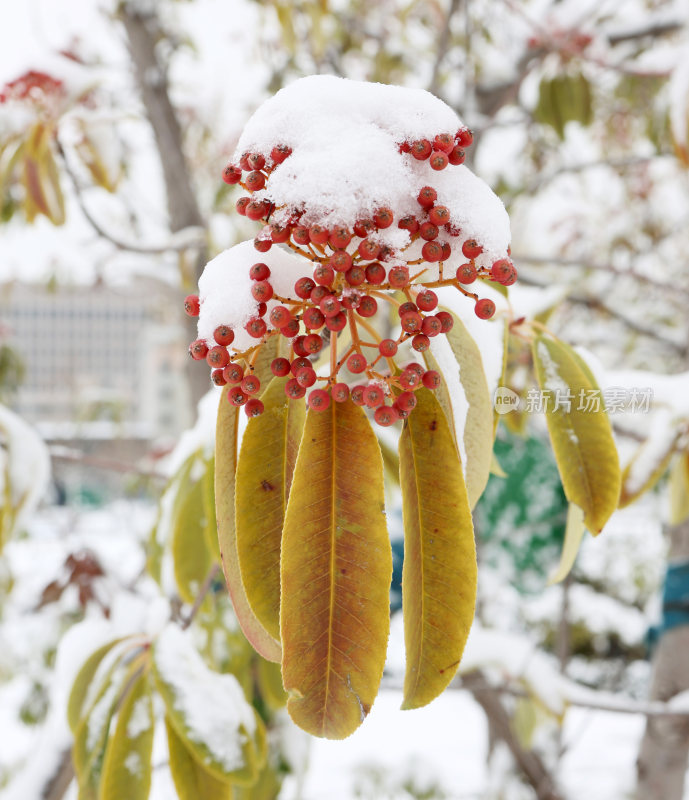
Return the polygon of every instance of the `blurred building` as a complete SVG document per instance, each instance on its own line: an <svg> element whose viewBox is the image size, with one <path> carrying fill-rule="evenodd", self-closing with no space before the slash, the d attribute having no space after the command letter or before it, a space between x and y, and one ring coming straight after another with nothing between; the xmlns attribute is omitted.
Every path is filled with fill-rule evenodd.
<svg viewBox="0 0 689 800"><path fill-rule="evenodd" d="M151 279L141 279L132 287L91 286L53 287L12 282L0 286L0 321L4 341L19 352L27 371L22 384L10 402L13 409L37 427L47 441L104 440L148 442L174 439L191 423L188 390L184 374L187 358L187 336L179 318L179 298L172 288Z"/></svg>

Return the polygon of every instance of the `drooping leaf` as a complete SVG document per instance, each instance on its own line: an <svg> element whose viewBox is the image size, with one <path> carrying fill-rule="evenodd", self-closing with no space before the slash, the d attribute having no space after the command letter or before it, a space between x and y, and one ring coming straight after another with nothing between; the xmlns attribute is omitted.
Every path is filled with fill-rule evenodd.
<svg viewBox="0 0 689 800"><path fill-rule="evenodd" d="M680 434L672 414L669 410L664 409L657 412L647 438L638 448L631 460L622 471L622 486L619 505L626 508L643 494L652 489L666 472L672 458Z"/></svg>
<svg viewBox="0 0 689 800"><path fill-rule="evenodd" d="M575 562L584 533L585 529L584 518L584 513L576 504L570 503L568 509L566 528L562 552L560 562L557 568L549 578L548 583L550 585L557 583L565 579L570 572Z"/></svg>
<svg viewBox="0 0 689 800"><path fill-rule="evenodd" d="M104 658L121 639L117 639L103 645L91 654L79 671L72 686L67 706L67 718L70 729L74 734L83 716L84 706L89 688Z"/></svg>
<svg viewBox="0 0 689 800"><path fill-rule="evenodd" d="M206 522L204 507L204 485L202 480L190 480L178 487L180 503L173 525L172 551L175 579L180 596L185 602L193 604L212 565L212 560L204 533Z"/></svg>
<svg viewBox="0 0 689 800"><path fill-rule="evenodd" d="M363 410L350 401L332 404L325 412L308 411L291 490L283 534L281 578L281 625L283 682L289 696L287 708L293 720L310 734L331 738L344 738L354 731L368 714L377 692L384 665L389 627L389 592L392 568L391 548L385 524L382 456L375 435Z"/></svg>
<svg viewBox="0 0 689 800"><path fill-rule="evenodd" d="M231 784L224 780L220 780L204 768L192 755L166 715L165 722L169 752L170 769L179 800L233 800L233 790Z"/></svg>
<svg viewBox="0 0 689 800"><path fill-rule="evenodd" d="M267 705L272 711L276 711L285 706L287 699L287 695L283 686L280 665L262 659L258 659L256 667L256 678L260 695Z"/></svg>
<svg viewBox="0 0 689 800"><path fill-rule="evenodd" d="M538 384L548 399L546 417L550 437L567 499L581 508L584 512L585 526L595 535L599 533L617 506L620 493L621 477L618 456L607 414L603 408L588 407L578 399L599 391L589 370L582 369L580 358L569 346L549 335L541 334L535 338L532 348Z"/></svg>
<svg viewBox="0 0 689 800"><path fill-rule="evenodd" d="M677 458L670 474L670 516L669 521L671 525L678 525L684 522L689 516L689 452L683 451Z"/></svg>
<svg viewBox="0 0 689 800"><path fill-rule="evenodd" d="M265 733L263 724L245 698L242 688L234 675L217 673L208 668L186 634L171 623L159 635L153 646L153 672L158 690L165 704L166 713L177 734L191 754L204 768L218 779L250 785L255 780L265 758Z"/></svg>
<svg viewBox="0 0 689 800"><path fill-rule="evenodd" d="M114 731L108 739L99 791L99 800L147 800L150 790L152 771L151 761L155 723L150 685L146 669L142 668L140 676L134 679L117 714L117 722Z"/></svg>
<svg viewBox="0 0 689 800"><path fill-rule="evenodd" d="M566 122L576 121L585 126L591 124L593 112L590 84L582 73L557 75L553 78L543 78L540 85L538 103L534 111L534 120L549 125L555 130L560 138L564 138Z"/></svg>
<svg viewBox="0 0 689 800"><path fill-rule="evenodd" d="M460 460L452 439L445 415L433 393L423 387L416 392L417 406L405 422L400 442L400 483L402 488L405 547L402 583L406 657L403 709L416 708L427 704L444 690L456 672L474 616L477 574L476 556L472 520Z"/></svg>
<svg viewBox="0 0 689 800"><path fill-rule="evenodd" d="M279 662L281 657L280 643L271 637L255 616L247 600L241 578L237 554L235 523L235 482L237 463L237 439L239 415L239 409L228 402L226 389L220 399L216 428L215 473L215 488L216 516L222 563L228 589L238 621L245 636L259 654L268 660Z"/></svg>
<svg viewBox="0 0 689 800"><path fill-rule="evenodd" d="M291 400L285 395L286 378L274 378L260 398L266 408L263 414L249 420L243 438L237 467L235 503L235 523L237 552L243 586L249 605L261 624L274 639L280 639L280 551L283 525L293 471L305 418L305 403Z"/></svg>

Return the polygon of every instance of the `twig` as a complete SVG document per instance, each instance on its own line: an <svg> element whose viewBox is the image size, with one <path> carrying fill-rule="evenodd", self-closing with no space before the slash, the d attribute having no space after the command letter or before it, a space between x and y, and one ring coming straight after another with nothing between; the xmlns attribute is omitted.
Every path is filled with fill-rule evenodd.
<svg viewBox="0 0 689 800"><path fill-rule="evenodd" d="M189 627L198 613L204 600L208 593L221 567L216 561L210 569L200 589L193 606L188 615L181 625L183 631Z"/></svg>
<svg viewBox="0 0 689 800"><path fill-rule="evenodd" d="M459 0L451 0L449 8L441 31L438 40L435 60L429 90L432 94L437 94L440 86L440 69L449 49L451 38L451 25L453 17L457 13L459 6Z"/></svg>

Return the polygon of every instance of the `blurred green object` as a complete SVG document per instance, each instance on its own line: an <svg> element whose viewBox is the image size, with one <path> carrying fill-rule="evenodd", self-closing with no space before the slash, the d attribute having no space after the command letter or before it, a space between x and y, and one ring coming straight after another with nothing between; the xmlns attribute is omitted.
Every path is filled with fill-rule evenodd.
<svg viewBox="0 0 689 800"><path fill-rule="evenodd" d="M547 441L534 437L523 437L510 433L501 426L495 445L494 452L507 477L503 478L491 475L486 489L473 512L480 561L495 566L504 565L507 560L512 568L511 582L521 592L540 591L549 572L559 559L564 533L568 506L553 456Z"/></svg>

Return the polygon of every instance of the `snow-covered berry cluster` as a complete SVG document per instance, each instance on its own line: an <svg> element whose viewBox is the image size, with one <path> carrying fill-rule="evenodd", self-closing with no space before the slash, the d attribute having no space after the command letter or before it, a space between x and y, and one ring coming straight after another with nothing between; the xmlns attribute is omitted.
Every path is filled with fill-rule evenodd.
<svg viewBox="0 0 689 800"><path fill-rule="evenodd" d="M516 272L508 256L509 228L501 202L462 163L473 136L445 104L425 92L319 76L300 80L268 101L254 114L239 143L238 154L223 171L224 182L241 185L248 194L236 201L237 212L264 225L253 242L253 258L245 242L213 260L200 280L200 295L185 298L187 314L200 315L199 338L189 349L195 359L207 359L216 385L231 384L228 399L252 416L263 412L254 365L260 349L272 336L286 340L271 367L274 376L286 377L285 392L291 398L307 397L308 406L318 412L347 399L374 410L374 419L384 427L406 417L416 405L414 390L422 386L435 390L441 383L440 373L419 363L435 338L452 330L454 315L439 307L438 289L452 288L473 301L474 314L486 320L495 314L494 301L466 288L486 280L508 286L516 280Z"/></svg>

